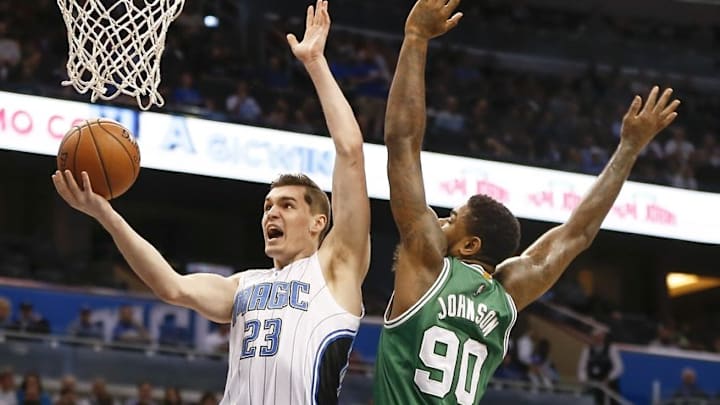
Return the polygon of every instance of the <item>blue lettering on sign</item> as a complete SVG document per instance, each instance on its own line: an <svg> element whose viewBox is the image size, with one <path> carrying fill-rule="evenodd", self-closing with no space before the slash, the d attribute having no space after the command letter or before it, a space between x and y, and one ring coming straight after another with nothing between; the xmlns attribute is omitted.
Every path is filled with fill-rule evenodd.
<svg viewBox="0 0 720 405"><path fill-rule="evenodd" d="M161 148L168 151L183 151L190 154L195 154L196 152L193 142L186 124L186 119L182 117L177 117L173 116L171 120L166 133L161 144Z"/></svg>
<svg viewBox="0 0 720 405"><path fill-rule="evenodd" d="M296 145L286 145L253 139L245 140L218 133L208 135L208 150L209 158L216 162L244 165L249 167L271 169L277 172L301 172L311 175L318 175L331 176L334 162L334 151L326 149Z"/></svg>
<svg viewBox="0 0 720 405"><path fill-rule="evenodd" d="M120 123L131 132L137 140L140 136L139 119L139 114L137 111L129 109L102 105L90 105L91 115L101 118L106 118L111 119Z"/></svg>
<svg viewBox="0 0 720 405"><path fill-rule="evenodd" d="M310 292L310 284L298 281L284 282L278 281L271 283L266 282L250 286L238 292L235 297L233 307L232 325L234 326L238 316L250 311L271 310L276 310L284 308L289 305L291 308L304 311L308 311L308 303L307 296Z"/></svg>

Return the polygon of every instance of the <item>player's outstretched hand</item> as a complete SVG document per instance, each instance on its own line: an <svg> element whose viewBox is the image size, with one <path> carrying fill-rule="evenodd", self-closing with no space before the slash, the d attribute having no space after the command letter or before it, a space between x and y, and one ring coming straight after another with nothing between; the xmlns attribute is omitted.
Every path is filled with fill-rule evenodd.
<svg viewBox="0 0 720 405"><path fill-rule="evenodd" d="M110 204L105 198L93 192L88 174L84 170L81 174L84 188L80 189L69 169L62 172L58 170L51 176L55 187L60 196L72 207L80 211L97 219L105 212L109 209L111 209Z"/></svg>
<svg viewBox="0 0 720 405"><path fill-rule="evenodd" d="M306 27L303 39L299 43L294 34L287 34L287 39L293 53L303 64L307 65L319 59L324 57L324 50L331 23L328 11L328 1L324 0L318 0L315 7L309 6L307 10L306 21Z"/></svg>
<svg viewBox="0 0 720 405"><path fill-rule="evenodd" d="M636 95L622 121L621 138L621 143L631 147L638 152L642 150L657 134L671 124L678 114L675 111L680 104L678 98L670 102L673 90L670 88L665 89L659 97L658 96L660 91L658 86L654 86L650 92L643 107L642 97Z"/></svg>
<svg viewBox="0 0 720 405"><path fill-rule="evenodd" d="M456 26L462 17L462 12L454 12L461 0L418 0L408 16L405 26L405 36L415 35L426 40L442 35Z"/></svg>

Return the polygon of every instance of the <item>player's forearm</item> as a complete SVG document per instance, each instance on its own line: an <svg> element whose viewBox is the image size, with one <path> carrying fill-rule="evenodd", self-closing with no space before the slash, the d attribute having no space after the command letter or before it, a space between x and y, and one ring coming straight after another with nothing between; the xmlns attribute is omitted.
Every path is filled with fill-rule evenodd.
<svg viewBox="0 0 720 405"><path fill-rule="evenodd" d="M177 301L181 293L179 281L180 277L155 248L132 229L128 223L115 211L112 211L98 220L100 223L110 234L119 250L132 269L149 288L160 298L165 301L172 302Z"/></svg>
<svg viewBox="0 0 720 405"><path fill-rule="evenodd" d="M408 141L413 149L420 151L426 125L425 73L428 44L428 40L414 35L407 35L404 39L400 52L396 69L389 93L385 121L385 140L387 147L391 148L399 143L404 144Z"/></svg>
<svg viewBox="0 0 720 405"><path fill-rule="evenodd" d="M332 74L325 58L320 58L310 63L305 66L316 89L324 114L327 125L338 155L349 154L362 151L363 140L361 132L352 109L350 105Z"/></svg>
<svg viewBox="0 0 720 405"><path fill-rule="evenodd" d="M566 224L568 228L584 235L588 246L592 241L598 232L603 221L613 205L624 183L627 179L636 160L638 153L635 149L621 143L602 172L574 212Z"/></svg>

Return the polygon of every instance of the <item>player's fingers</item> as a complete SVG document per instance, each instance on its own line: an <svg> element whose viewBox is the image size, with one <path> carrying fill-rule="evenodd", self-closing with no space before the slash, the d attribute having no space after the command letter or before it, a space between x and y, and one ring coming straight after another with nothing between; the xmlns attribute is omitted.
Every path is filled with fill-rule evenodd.
<svg viewBox="0 0 720 405"><path fill-rule="evenodd" d="M74 200L79 201L81 197L82 192L76 182L71 171L66 169L63 173L64 181L70 194Z"/></svg>
<svg viewBox="0 0 720 405"><path fill-rule="evenodd" d="M321 22L325 25L329 25L330 23L329 6L329 2L327 1L323 1L323 5L321 18Z"/></svg>
<svg viewBox="0 0 720 405"><path fill-rule="evenodd" d="M288 43L291 48L291 49L298 45L298 41L294 34L290 33L286 35L286 36Z"/></svg>
<svg viewBox="0 0 720 405"><path fill-rule="evenodd" d="M323 5L323 0L317 0L316 2L314 15L313 16L313 25L317 25L321 23L321 17Z"/></svg>
<svg viewBox="0 0 720 405"><path fill-rule="evenodd" d="M51 177L57 192L64 198L71 196L68 189L62 173L58 169Z"/></svg>
<svg viewBox="0 0 720 405"><path fill-rule="evenodd" d="M678 114L677 112L673 112L665 118L662 122L663 129L664 128L668 126L674 121Z"/></svg>
<svg viewBox="0 0 720 405"><path fill-rule="evenodd" d="M81 174L83 186L83 190L86 194L91 195L93 194L91 183L89 176L87 172L83 171Z"/></svg>
<svg viewBox="0 0 720 405"><path fill-rule="evenodd" d="M314 8L311 4L310 6L308 6L306 17L306 29L312 26L314 15Z"/></svg>
<svg viewBox="0 0 720 405"><path fill-rule="evenodd" d="M642 104L642 100L640 96L636 95L632 101L626 114L626 117L634 117L638 115L640 108Z"/></svg>
<svg viewBox="0 0 720 405"><path fill-rule="evenodd" d="M653 86L653 87L649 94L642 112L648 111L652 111L654 109L659 91L659 87L657 86Z"/></svg>
<svg viewBox="0 0 720 405"><path fill-rule="evenodd" d="M658 101L653 110L655 112L657 112L664 109L666 106L673 92L673 88L666 88L662 93Z"/></svg>
<svg viewBox="0 0 720 405"><path fill-rule="evenodd" d="M447 30L449 30L455 27L459 22L463 16L463 13L459 12L457 13L456 13L448 20L446 24Z"/></svg>
<svg viewBox="0 0 720 405"><path fill-rule="evenodd" d="M674 112L681 103L681 101L677 99L675 99L661 112L661 116L665 116Z"/></svg>
<svg viewBox="0 0 720 405"><path fill-rule="evenodd" d="M456 9L459 4L461 0L449 0L446 4L445 6L446 12L449 15Z"/></svg>

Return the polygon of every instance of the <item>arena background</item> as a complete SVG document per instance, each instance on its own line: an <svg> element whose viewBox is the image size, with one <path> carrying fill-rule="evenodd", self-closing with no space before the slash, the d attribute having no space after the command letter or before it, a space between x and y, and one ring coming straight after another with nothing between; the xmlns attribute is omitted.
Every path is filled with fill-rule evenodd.
<svg viewBox="0 0 720 405"><path fill-rule="evenodd" d="M524 375L496 379L483 403L594 403L589 386L578 383L576 369L580 352L596 328L608 328L620 347L624 365L618 401L641 404L691 400L681 388L690 371L696 376L694 395L706 401L720 400L720 333L718 252L720 217L719 79L720 6L712 2L640 1L530 1L462 3L466 19L446 39L435 41L429 60L428 95L430 117L426 150L446 155L425 155L427 176L437 183L428 193L441 215L475 189L509 200L520 212L524 247L569 214L568 197L581 195L590 178L567 173L593 175L614 146L616 125L633 94L646 92L651 84L673 86L683 102L678 122L658 137L660 154L641 158L631 179L654 186L629 185L608 221L591 248L574 262L555 288L525 312L513 334L514 342L526 335L549 342L549 354L542 364L552 363L556 374L549 385ZM327 187L328 138L312 89L283 42L283 32L299 32L303 5L288 1L191 1L170 31L163 69L163 89L169 105L152 113L139 113L128 100L89 106L87 98L60 86L67 42L55 3L41 0L19 4L0 1L2 56L7 56L0 73L0 296L10 303L10 318L18 317L23 302L47 319L50 329L37 335L0 328L0 367L9 366L18 388L26 372L39 371L49 397L58 397L66 375L75 375L78 398L89 397L93 380L104 377L117 400L137 398L136 384L150 382L160 400L167 386L179 386L186 403L196 403L205 392L222 393L226 360L221 353L206 353L203 341L219 327L188 311L173 309L156 301L128 269L106 233L97 224L73 210L57 197L51 182L59 136L76 119L104 116L119 120L139 135L144 167L135 186L112 205L181 272L204 270L227 272L267 266L259 224L268 179L283 171L305 170ZM334 0L330 7L334 25L328 44L328 57L358 115L368 143L372 217L372 265L363 289L368 315L358 339L341 402L367 403L381 312L392 290L391 261L397 238L386 197L380 120L388 73L393 71L403 20L413 2ZM151 336L144 344L116 342L112 337L120 306L129 305ZM85 307L103 329L98 340L76 340L67 331ZM257 102L258 109L228 110L225 104L240 86ZM685 156L665 152L680 128L694 149ZM530 182L513 182L513 170L531 174ZM20 57L13 63L12 44L19 45Z"/></svg>

